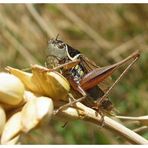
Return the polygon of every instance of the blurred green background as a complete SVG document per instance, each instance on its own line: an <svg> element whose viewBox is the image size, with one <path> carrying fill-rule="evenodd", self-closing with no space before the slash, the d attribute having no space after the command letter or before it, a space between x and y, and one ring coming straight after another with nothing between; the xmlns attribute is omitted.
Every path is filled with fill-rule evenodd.
<svg viewBox="0 0 148 148"><path fill-rule="evenodd" d="M138 49L141 51L141 56L137 63L134 65L110 94L110 97L116 108L120 113L120 115L131 116L140 116L148 114L148 62L148 4L76 4L31 4L27 5L23 4L0 4L0 69L2 72L7 65L22 69L27 68L32 64L38 63L44 65L45 60L47 53L48 39L55 37L59 33L61 39L73 47L79 50L91 59L92 59L100 66L105 66L116 62L127 56L134 51ZM99 128L91 124L80 121L75 121L71 122L64 128L61 126L65 123L57 119L53 120L47 125L32 131L28 134L24 135L21 140L23 144L126 144L127 142L116 134L102 128ZM140 125L125 122L125 125L131 129L136 129ZM124 66L114 73L113 80L115 80L123 70ZM148 129L140 132L142 136L148 139Z"/></svg>

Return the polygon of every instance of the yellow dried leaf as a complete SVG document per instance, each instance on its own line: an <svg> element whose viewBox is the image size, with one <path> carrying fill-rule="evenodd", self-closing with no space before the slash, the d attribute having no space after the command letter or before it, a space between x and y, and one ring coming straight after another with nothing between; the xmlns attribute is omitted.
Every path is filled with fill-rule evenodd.
<svg viewBox="0 0 148 148"><path fill-rule="evenodd" d="M67 96L70 89L70 86L68 81L59 73L54 71L55 72L48 72L44 71L45 68L40 66L35 65L35 66L32 67L33 79L33 80L40 90L42 90L42 92L43 94L48 96L54 99L61 100L67 100ZM43 68L43 70L41 69Z"/></svg>
<svg viewBox="0 0 148 148"><path fill-rule="evenodd" d="M26 88L32 91L37 92L38 92L38 89L32 80L32 75L33 77L32 73L25 72L21 70L15 68L9 67L7 67L7 70L12 74L19 78L23 83Z"/></svg>

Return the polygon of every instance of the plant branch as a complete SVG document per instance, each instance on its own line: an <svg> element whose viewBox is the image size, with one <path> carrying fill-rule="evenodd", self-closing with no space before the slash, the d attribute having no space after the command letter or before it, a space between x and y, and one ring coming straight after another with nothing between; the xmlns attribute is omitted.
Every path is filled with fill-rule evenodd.
<svg viewBox="0 0 148 148"><path fill-rule="evenodd" d="M96 111L86 106L79 102L77 103L76 104L76 108L69 107L63 110L57 114L59 117L71 119L81 119L95 124L100 126L102 121L102 119L100 115L98 114L96 117ZM148 144L148 141L144 138L131 130L126 127L120 123L106 116L104 116L104 128L106 128L113 131L117 133L126 139L130 142L134 144ZM77 108L79 109L76 109Z"/></svg>

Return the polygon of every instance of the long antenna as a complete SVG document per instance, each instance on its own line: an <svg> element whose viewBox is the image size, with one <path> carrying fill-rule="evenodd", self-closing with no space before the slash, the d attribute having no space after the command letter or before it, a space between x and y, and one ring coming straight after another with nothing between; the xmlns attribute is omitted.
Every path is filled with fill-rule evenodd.
<svg viewBox="0 0 148 148"><path fill-rule="evenodd" d="M57 40L59 36L59 32L56 36L55 40Z"/></svg>

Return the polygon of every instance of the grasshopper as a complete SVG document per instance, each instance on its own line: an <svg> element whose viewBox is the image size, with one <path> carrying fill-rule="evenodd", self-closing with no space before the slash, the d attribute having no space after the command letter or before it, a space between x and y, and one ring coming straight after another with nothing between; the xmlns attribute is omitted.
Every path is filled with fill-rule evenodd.
<svg viewBox="0 0 148 148"><path fill-rule="evenodd" d="M58 110L58 111L64 108L72 105L77 102L82 101L84 102L84 104L96 110L97 114L98 112L103 118L103 112L110 113L113 109L114 108L112 102L109 100L108 95L113 88L119 81L128 70L138 59L140 55L139 51L138 50L134 52L126 58L121 61L114 64L108 66L102 67L97 66L93 61L89 59L78 50L74 48L60 40L56 38L54 39L49 40L48 45L48 50L49 54L47 58L46 63L47 67L52 69L53 70L59 70L60 68L60 71L64 77L68 80L72 88L73 92L77 93L81 95L81 97L68 103L65 105L61 106ZM107 81L109 81L109 77L113 74L113 72L121 66L131 60L131 62L125 69L112 85L107 89L102 88L102 84L104 84L104 86Z"/></svg>

